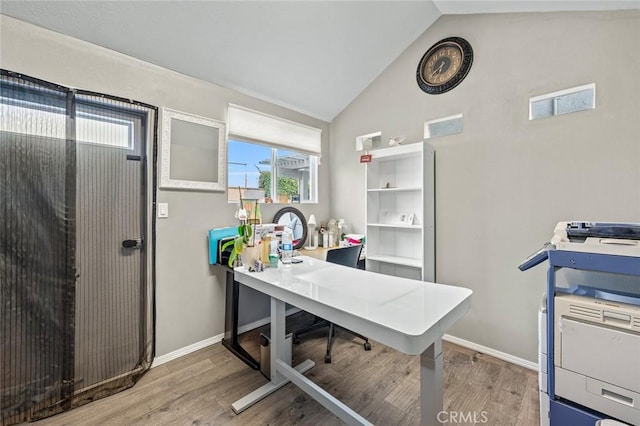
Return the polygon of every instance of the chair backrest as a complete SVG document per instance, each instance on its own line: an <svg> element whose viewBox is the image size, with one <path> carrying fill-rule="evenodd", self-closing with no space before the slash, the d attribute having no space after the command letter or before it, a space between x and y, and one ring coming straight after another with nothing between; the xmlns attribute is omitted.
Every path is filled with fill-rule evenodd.
<svg viewBox="0 0 640 426"><path fill-rule="evenodd" d="M326 256L326 261L329 262L346 266L356 268L359 260L362 247L361 245L352 246L334 249L327 251Z"/></svg>

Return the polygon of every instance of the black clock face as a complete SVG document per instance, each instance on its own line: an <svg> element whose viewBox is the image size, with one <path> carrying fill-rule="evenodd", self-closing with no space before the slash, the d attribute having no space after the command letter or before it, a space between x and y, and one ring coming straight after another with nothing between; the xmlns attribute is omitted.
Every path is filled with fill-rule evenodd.
<svg viewBox="0 0 640 426"><path fill-rule="evenodd" d="M470 69L473 57L473 52L469 43L464 39L457 37L451 37L440 41L432 46L423 56L419 63L417 71L417 81L420 88L425 92L431 94L440 94L449 91L459 84L466 76Z"/></svg>

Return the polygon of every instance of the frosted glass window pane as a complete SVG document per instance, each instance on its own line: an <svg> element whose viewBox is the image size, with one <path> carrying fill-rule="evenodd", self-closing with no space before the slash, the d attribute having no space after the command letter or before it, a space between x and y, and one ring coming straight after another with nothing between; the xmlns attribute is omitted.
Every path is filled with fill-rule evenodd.
<svg viewBox="0 0 640 426"><path fill-rule="evenodd" d="M84 117L78 116L76 122L76 138L79 142L105 145L122 148L131 149L133 145L133 123L129 121L120 120Z"/></svg>
<svg viewBox="0 0 640 426"><path fill-rule="evenodd" d="M556 98L556 115L569 113L592 109L594 92L593 89L582 91L576 93Z"/></svg>
<svg viewBox="0 0 640 426"><path fill-rule="evenodd" d="M462 118L455 119L439 122L430 124L429 129L430 137L444 136L453 134L462 133L463 129L463 125Z"/></svg>
<svg viewBox="0 0 640 426"><path fill-rule="evenodd" d="M456 115L428 121L424 124L424 138L426 139L462 133L463 131L463 118L462 114Z"/></svg>
<svg viewBox="0 0 640 426"><path fill-rule="evenodd" d="M590 85L581 86L556 92L534 97L529 100L530 110L529 119L531 120L559 115L577 112L595 108L595 84L588 84Z"/></svg>
<svg viewBox="0 0 640 426"><path fill-rule="evenodd" d="M535 119L553 116L554 115L553 110L553 99L546 99L531 103L531 119Z"/></svg>

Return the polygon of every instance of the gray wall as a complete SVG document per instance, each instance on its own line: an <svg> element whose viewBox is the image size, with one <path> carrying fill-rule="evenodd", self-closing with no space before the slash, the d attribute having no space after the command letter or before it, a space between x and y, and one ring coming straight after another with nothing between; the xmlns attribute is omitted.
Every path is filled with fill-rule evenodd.
<svg viewBox="0 0 640 426"><path fill-rule="evenodd" d="M135 59L5 17L0 15L0 67L66 85L116 95L217 119L223 120L226 103L232 102L322 128L324 157L320 169L320 204L299 207L306 215L314 213L320 222L330 216L345 218L352 231L364 232L364 170L354 149L356 136L382 129L384 139L405 134L407 141L421 141L423 121L463 112L465 133L432 141L436 148L436 260L438 281L473 288L472 311L451 331L453 335L530 360L535 361L536 331L536 310L546 280L543 266L526 273L517 272L516 264L549 238L556 221L573 219L640 221L640 148L637 142L640 131L640 15L639 11L614 12L443 16L398 58L374 83L331 123L331 150L327 124L251 97L166 70ZM170 203L170 218L157 221L157 355L162 355L222 333L224 313L223 275L207 265L206 230L232 224L234 207L227 204L224 194L159 190L158 201ZM456 34L471 42L476 56L470 74L460 86L446 94L432 97L421 92L415 82L415 69L422 54L437 40ZM597 83L597 110L531 122L527 121L527 99L536 95L591 82ZM253 294L245 320L250 321L266 316L266 305ZM264 207L265 217L273 216L277 206Z"/></svg>
<svg viewBox="0 0 640 426"><path fill-rule="evenodd" d="M388 138L406 134L408 142L422 140L424 121L463 112L465 133L431 140L436 149L436 261L437 281L471 288L474 292L471 311L449 333L455 336L536 362L537 327L536 312L546 280L544 265L524 274L518 271L517 264L549 238L556 223L561 220L640 221L640 10L615 12L529 14L503 14L443 16L413 44L331 123L331 212L364 232L364 167L358 164L354 137L381 130L385 144ZM436 41L453 35L468 39L474 50L474 62L468 77L453 91L435 97L419 91L415 77L417 64L424 52ZM529 97L593 82L597 83L596 110L534 121L528 121L528 101Z"/></svg>
<svg viewBox="0 0 640 426"><path fill-rule="evenodd" d="M160 107L166 107L224 121L226 105L230 102L323 129L322 150L328 152L328 124L292 111L233 91L173 72L115 52L0 15L0 67L64 85L133 99ZM168 202L170 217L157 222L157 340L156 355L163 355L222 333L224 328L224 275L216 268L208 266L207 229L237 224L232 214L237 206L228 204L224 193L158 190L158 202ZM329 158L325 156L319 169L319 203L315 205L297 205L306 216L313 212L320 221L329 218L328 178ZM268 313L267 299L249 291L243 305L245 321L250 322L266 317ZM262 208L263 217L271 219L280 206L275 205Z"/></svg>

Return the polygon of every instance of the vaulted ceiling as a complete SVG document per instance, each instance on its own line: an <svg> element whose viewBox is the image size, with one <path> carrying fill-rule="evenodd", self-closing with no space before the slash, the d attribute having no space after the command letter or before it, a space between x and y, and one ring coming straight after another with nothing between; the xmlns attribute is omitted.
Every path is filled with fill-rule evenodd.
<svg viewBox="0 0 640 426"><path fill-rule="evenodd" d="M493 13L562 10L588 10L640 8L640 0L614 1L482 1L441 0L403 1L105 1L98 0L72 1L45 0L18 1L1 0L0 13L153 63L173 70L278 104L326 121L331 121L442 14Z"/></svg>

